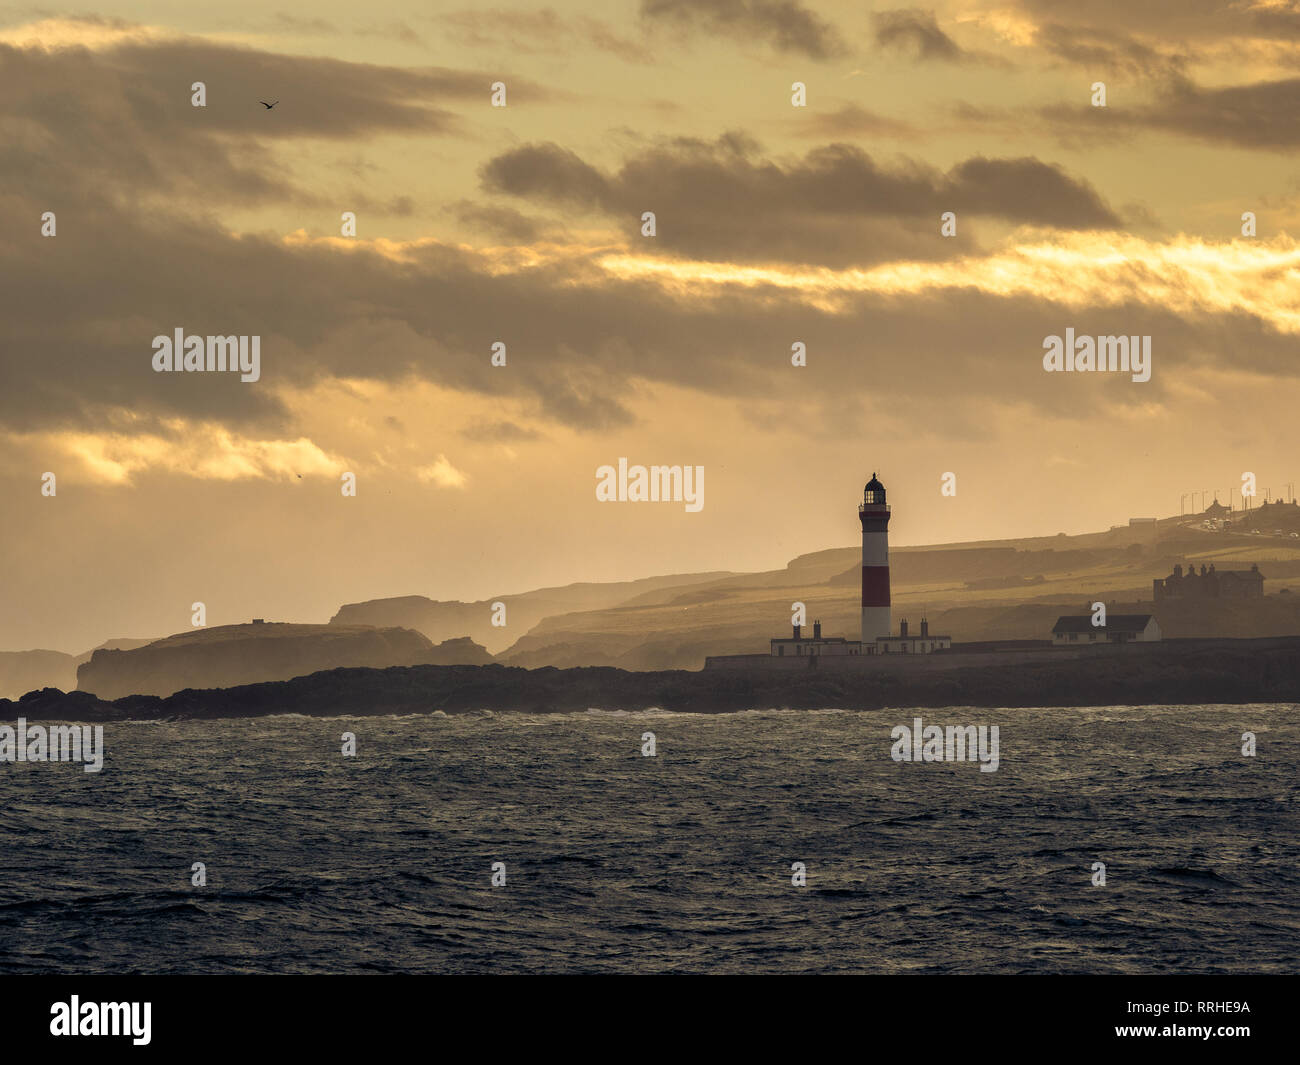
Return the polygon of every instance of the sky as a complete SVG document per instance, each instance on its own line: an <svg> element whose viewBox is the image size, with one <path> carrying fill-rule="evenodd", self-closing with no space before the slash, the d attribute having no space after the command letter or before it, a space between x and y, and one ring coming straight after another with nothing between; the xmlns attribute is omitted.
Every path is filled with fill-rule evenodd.
<svg viewBox="0 0 1300 1065"><path fill-rule="evenodd" d="M234 3L119 3L72 10L0 5L0 649L86 650L105 639L182 632L201 601L210 625L264 618L323 623L342 603L403 594L472 601L550 585L696 571L777 569L799 553L855 544L862 485L876 471L890 492L894 545L1083 532L1180 511L1185 493L1239 488L1247 471L1276 498L1296 476L1300 311L1300 4L1289 0L1013 0L910 6L789 0L646 0L481 7L460 3ZM703 467L704 506L597 499L598 468L619 462ZM1078 336L1150 336L1151 374L1047 372L1043 342L1070 329ZM155 370L155 337L185 334L260 337L260 375Z"/></svg>

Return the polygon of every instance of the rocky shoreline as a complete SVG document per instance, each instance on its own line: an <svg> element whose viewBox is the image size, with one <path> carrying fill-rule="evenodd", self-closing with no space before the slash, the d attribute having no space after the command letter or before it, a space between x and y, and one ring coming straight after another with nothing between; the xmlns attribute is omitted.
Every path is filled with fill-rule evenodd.
<svg viewBox="0 0 1300 1065"><path fill-rule="evenodd" d="M999 667L973 667L926 673L839 673L807 670L785 673L737 670L634 672L608 667L526 669L499 665L335 669L281 681L218 689L187 689L166 697L133 695L109 701L84 692L67 693L51 688L28 693L18 700L0 700L0 719L92 722L240 718L292 713L324 717L491 710L535 713L654 708L684 712L728 712L757 708L870 710L891 707L1001 707L1300 702L1300 639L1270 640L1267 647L1232 646L1233 640L1192 650L1171 644L1146 646L1132 653Z"/></svg>

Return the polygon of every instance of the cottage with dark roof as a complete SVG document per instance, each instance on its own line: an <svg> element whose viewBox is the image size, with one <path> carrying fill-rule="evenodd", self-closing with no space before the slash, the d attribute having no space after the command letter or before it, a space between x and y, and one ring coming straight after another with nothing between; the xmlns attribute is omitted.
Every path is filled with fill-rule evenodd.
<svg viewBox="0 0 1300 1065"><path fill-rule="evenodd" d="M1156 642L1161 640L1160 627L1154 616L1149 614L1131 615L1107 615L1105 625L1094 625L1092 614L1059 617L1052 631L1053 645L1084 646L1091 644L1142 642Z"/></svg>

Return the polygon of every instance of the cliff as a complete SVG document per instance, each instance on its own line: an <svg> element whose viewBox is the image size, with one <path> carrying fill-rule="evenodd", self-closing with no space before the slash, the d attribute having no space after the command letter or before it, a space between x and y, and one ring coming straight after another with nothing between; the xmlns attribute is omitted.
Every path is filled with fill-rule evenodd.
<svg viewBox="0 0 1300 1065"><path fill-rule="evenodd" d="M0 651L0 696L15 698L25 692L38 688L49 687L70 688L75 686L78 659L72 655L52 650Z"/></svg>
<svg viewBox="0 0 1300 1065"><path fill-rule="evenodd" d="M76 687L77 670L84 663L88 662L97 649L129 649L149 644L151 639L110 639L95 649L76 656L52 650L40 650L0 652L0 697L16 698L25 692L41 688L52 687L68 690Z"/></svg>
<svg viewBox="0 0 1300 1065"><path fill-rule="evenodd" d="M648 593L730 576L725 572L673 575L610 583L578 583L471 602L435 600L416 595L366 601L342 605L329 623L333 626L357 625L400 626L418 631L433 640L467 636L496 654L547 616L612 607ZM492 625L495 602L506 604L506 626Z"/></svg>
<svg viewBox="0 0 1300 1065"><path fill-rule="evenodd" d="M98 650L77 671L77 688L106 700L129 695L166 696L186 688L223 688L296 677L342 667L385 668L389 666L483 664L493 659L482 647L465 638L450 640L436 646L420 633L402 628L271 623L236 625L201 629L168 637L131 650Z"/></svg>

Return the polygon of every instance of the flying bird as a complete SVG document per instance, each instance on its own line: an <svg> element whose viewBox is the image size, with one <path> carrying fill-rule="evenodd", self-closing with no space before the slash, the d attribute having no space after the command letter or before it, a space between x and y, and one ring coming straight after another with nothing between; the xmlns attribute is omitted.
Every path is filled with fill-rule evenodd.
<svg viewBox="0 0 1300 1065"><path fill-rule="evenodd" d="M269 110L273 108L279 101L268 103L259 100L259 103L262 103L263 106Z"/></svg>

